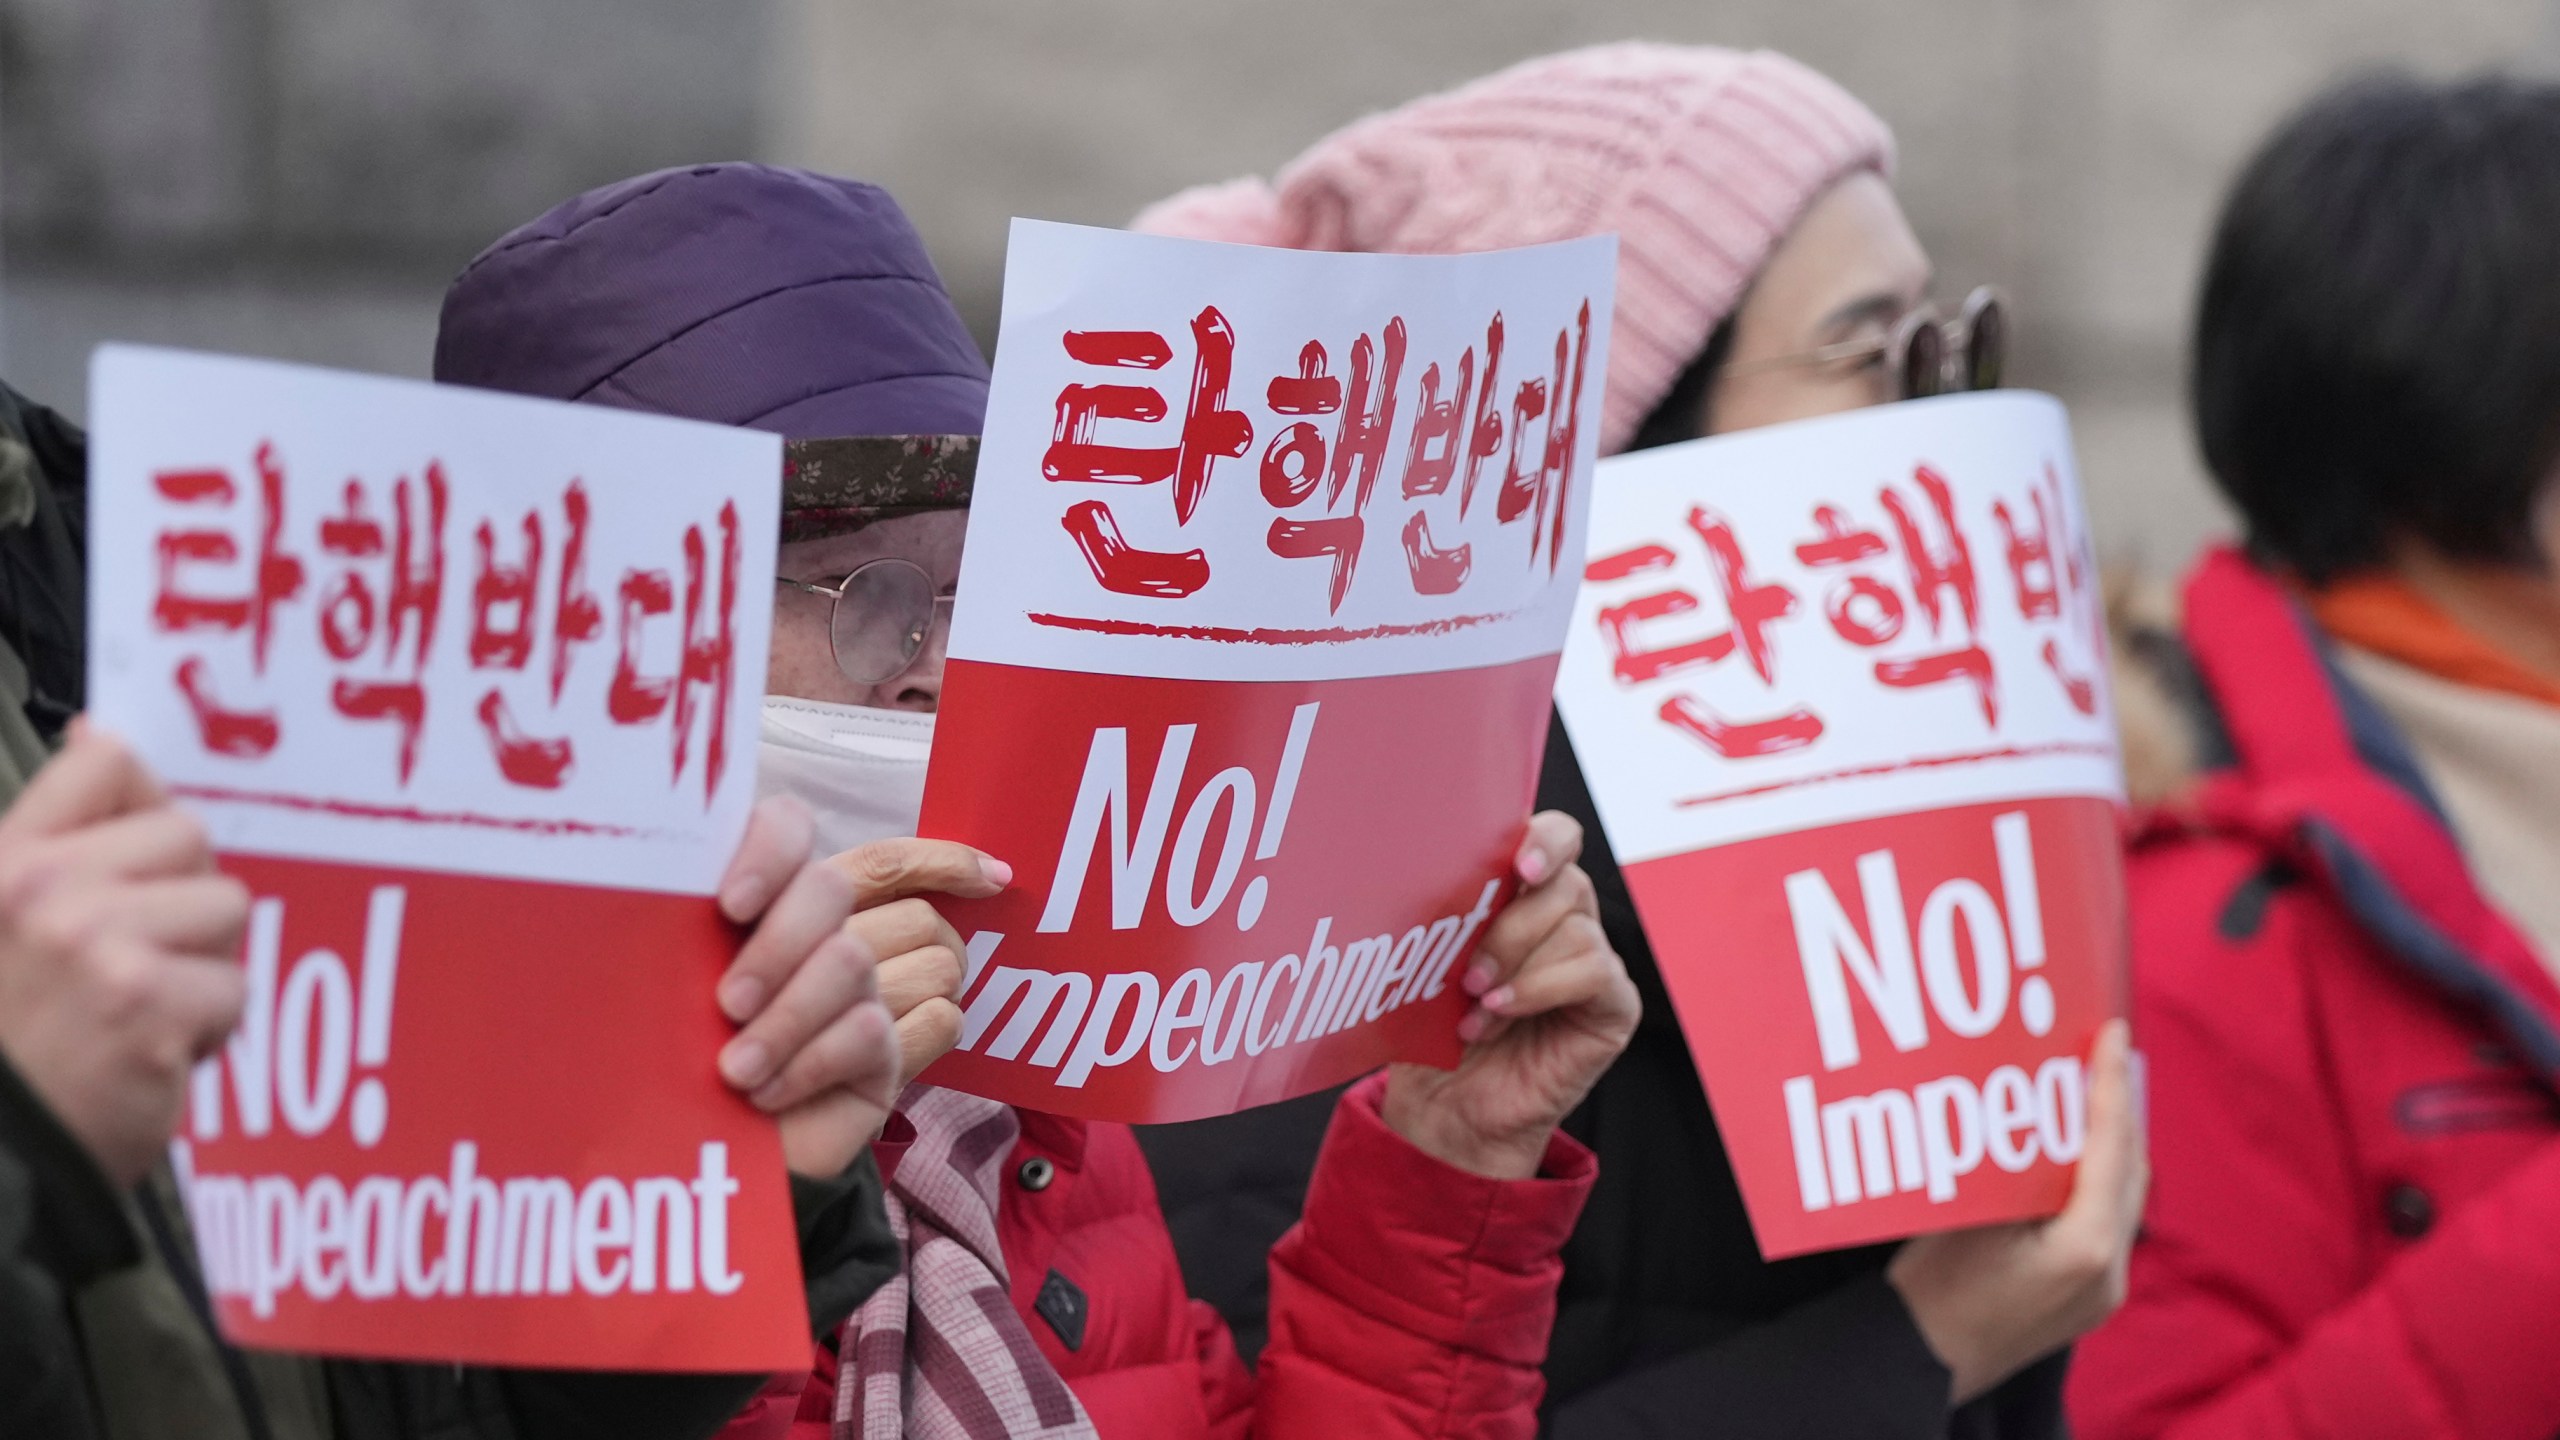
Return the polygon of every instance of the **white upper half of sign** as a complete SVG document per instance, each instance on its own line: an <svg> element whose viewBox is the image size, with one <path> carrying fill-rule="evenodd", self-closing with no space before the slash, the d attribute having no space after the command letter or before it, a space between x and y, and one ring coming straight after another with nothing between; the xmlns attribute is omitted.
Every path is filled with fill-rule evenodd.
<svg viewBox="0 0 2560 1440"><path fill-rule="evenodd" d="M2109 698L2103 607L2063 407L2047 395L2007 391L1902 403L1641 452L1604 462L1594 497L1589 563L1558 676L1559 707L1616 853L1632 862L1847 821L1969 803L2052 795L2122 796L2121 769Z"/></svg>
<svg viewBox="0 0 2560 1440"><path fill-rule="evenodd" d="M777 436L636 413L238 358L113 346L94 359L90 522L90 708L99 723L126 737L231 851L707 895L729 860L752 802L778 524L780 448Z"/></svg>
<svg viewBox="0 0 2560 1440"><path fill-rule="evenodd" d="M950 651L959 659L1178 679L1305 680L1471 668L1554 653L1569 613L1597 453L1614 280L1614 237L1468 256L1355 255L1231 245L1020 220L1012 228L1000 335Z"/></svg>

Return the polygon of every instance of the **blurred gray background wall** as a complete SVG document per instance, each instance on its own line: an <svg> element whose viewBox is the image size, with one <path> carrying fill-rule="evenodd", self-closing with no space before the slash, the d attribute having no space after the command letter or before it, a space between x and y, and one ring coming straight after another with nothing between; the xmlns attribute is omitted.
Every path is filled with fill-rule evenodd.
<svg viewBox="0 0 2560 1440"><path fill-rule="evenodd" d="M745 155L808 164L885 182L908 203L981 336L990 335L1008 215L1113 224L1180 185L1277 167L1322 131L1369 111L1552 48L1632 36L1781 48L1831 74L1895 124L1902 146L1901 192L1950 292L1992 279L2021 303L2021 379L2070 401L2102 542L2113 556L2164 569L2222 524L2183 431L2180 348L2200 254L2219 191L2262 130L2317 85L2378 63L2442 74L2487 66L2560 68L2560 0L1588 0L1302 0L1287 6L1232 0L0 0L0 372L39 397L81 411L88 349L103 338L152 340L423 375L441 286L480 244L574 190L656 166Z"/></svg>

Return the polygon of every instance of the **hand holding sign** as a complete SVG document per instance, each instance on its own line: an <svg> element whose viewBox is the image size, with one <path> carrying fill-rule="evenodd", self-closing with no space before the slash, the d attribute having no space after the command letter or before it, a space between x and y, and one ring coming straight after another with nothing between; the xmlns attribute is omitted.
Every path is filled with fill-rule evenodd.
<svg viewBox="0 0 2560 1440"><path fill-rule="evenodd" d="M974 899L996 895L1012 882L1012 867L968 846L947 841L902 837L870 842L833 857L832 864L854 876L864 898L852 923L879 956L880 997L894 1021L901 1057L900 1088L957 1043L963 1022L958 1003L969 969L964 941L925 894Z"/></svg>
<svg viewBox="0 0 2560 1440"><path fill-rule="evenodd" d="M840 1171L868 1131L842 1138L894 1079L895 1057L880 1011L776 1049L813 1083L779 1128L714 1073L713 1054L733 1037L710 989L740 945L734 917L756 918L756 963L799 974L854 908L850 886L806 881L807 820L793 847L760 837L734 875L754 796L753 746L767 641L780 457L777 437L615 411L247 361L109 347L96 362L88 700L204 825L221 866L251 890L244 958L218 979L244 991L236 1034L195 1067L173 1159L216 1318L233 1342L317 1353L548 1367L761 1370L806 1358L807 1325L782 1148L811 1173ZM132 934L181 955L215 949L212 938L146 928ZM198 1057L165 1036L142 1060L170 1066Z"/></svg>
<svg viewBox="0 0 2560 1440"><path fill-rule="evenodd" d="M203 825L174 807L148 770L123 743L76 722L71 742L0 819L0 1051L111 1178L123 1185L135 1182L165 1153L182 1107L189 1067L220 1045L240 1016L245 990L236 957L250 908L245 887L216 871Z"/></svg>
<svg viewBox="0 0 2560 1440"><path fill-rule="evenodd" d="M1785 1255L2056 1214L2089 1136L2085 1059L2102 1023L2122 1010L2124 896L2118 827L2121 780L2107 702L2104 619L2062 411L2050 398L2004 392L1895 405L1647 451L1605 463L1594 497L1593 553L1558 691L1559 706L1705 1084L1764 1256Z"/></svg>
<svg viewBox="0 0 2560 1440"><path fill-rule="evenodd" d="M1008 258L1003 349L997 358L919 830L996 849L1024 867L1013 893L948 910L971 955L961 1037L931 1082L1043 1111L1138 1123L1200 1118L1328 1087L1393 1059L1456 1064L1469 997L1456 982L1514 882L1507 870L1534 785L1559 641L1572 608L1605 374L1613 249L1608 239L1466 256L1354 255L1222 245L1017 221Z"/></svg>
<svg viewBox="0 0 2560 1440"><path fill-rule="evenodd" d="M1951 1370L1953 1401L1959 1404L1983 1394L2032 1362L2089 1330L2122 1303L2132 1244L2150 1177L2135 1100L2128 1027L2119 1019L2103 1028L2091 1065L2088 1136L2068 1204L2055 1218L1920 1236L1905 1245L1886 1272L1932 1350Z"/></svg>
<svg viewBox="0 0 2560 1440"><path fill-rule="evenodd" d="M1624 1048L1640 1016L1640 1001L1621 961L1602 934L1592 884L1575 863L1583 840L1580 825L1558 811L1534 816L1513 865L1526 888L1490 922L1463 986L1479 1003L1459 1024L1469 1049L1452 1072L1410 1063L1393 1067L1382 1113L1390 1127L1427 1153L1463 1170L1501 1180L1535 1176L1553 1131Z"/></svg>
<svg viewBox="0 0 2560 1440"><path fill-rule="evenodd" d="M781 1122L785 1161L794 1172L818 1178L837 1175L877 1136L904 1081L957 1038L959 1016L951 995L961 980L961 941L919 892L982 898L999 892L1011 871L969 847L939 841L899 840L870 844L827 859L791 863L811 849L812 822L804 804L778 795L760 802L721 892L724 914L757 927L720 984L721 1008L743 1027L720 1055L722 1077ZM893 978L901 1004L884 1006Z"/></svg>

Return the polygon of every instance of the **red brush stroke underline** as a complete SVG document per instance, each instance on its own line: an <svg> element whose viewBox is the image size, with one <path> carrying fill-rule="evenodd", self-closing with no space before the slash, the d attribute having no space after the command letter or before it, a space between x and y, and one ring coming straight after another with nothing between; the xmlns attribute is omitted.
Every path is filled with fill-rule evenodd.
<svg viewBox="0 0 2560 1440"><path fill-rule="evenodd" d="M1409 624L1387 624L1361 628L1294 629L1265 627L1248 628L1159 624L1153 622L1029 613L1026 617L1037 625L1112 635L1165 637L1235 644L1278 645L1334 644L1380 637L1443 634L1513 619L1519 611L1460 616Z"/></svg>
<svg viewBox="0 0 2560 1440"><path fill-rule="evenodd" d="M2002 760L2034 758L2047 755L2074 754L2111 758L2117 753L2112 747L2095 742L2056 742L2040 745L1997 749L1912 759L1862 766L1677 800L1675 807L1687 808L1764 795L1801 787L1893 773Z"/></svg>
<svg viewBox="0 0 2560 1440"><path fill-rule="evenodd" d="M211 786L177 785L170 790L181 797L221 803L255 805L353 818L394 821L408 824L456 826L546 835L576 835L618 837L648 837L660 832L567 819L518 818L459 811L433 811L415 807L332 799L277 792L250 791Z"/></svg>

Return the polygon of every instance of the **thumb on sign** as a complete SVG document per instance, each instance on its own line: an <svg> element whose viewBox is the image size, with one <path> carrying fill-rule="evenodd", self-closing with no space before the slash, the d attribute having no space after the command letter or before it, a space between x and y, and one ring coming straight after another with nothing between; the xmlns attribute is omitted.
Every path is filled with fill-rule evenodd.
<svg viewBox="0 0 2560 1440"><path fill-rule="evenodd" d="M720 894L725 912L756 927L719 985L720 1007L741 1029L718 1057L722 1078L781 1121L785 1158L793 1172L824 1179L840 1173L878 1133L902 1083L957 1037L962 944L921 893L939 892L973 899L995 894L1011 881L1011 868L964 845L919 839L882 840L824 860L807 860L813 831L806 806L786 795L760 801ZM905 1007L896 1015L883 1002L894 995Z"/></svg>
<svg viewBox="0 0 2560 1440"><path fill-rule="evenodd" d="M129 1183L149 1171L174 1133L190 1065L218 1046L239 1016L245 993L237 956L249 909L245 887L215 871L203 826L171 804L149 772L123 743L76 722L70 742L36 777L0 821L0 1052L110 1177Z"/></svg>
<svg viewBox="0 0 2560 1440"><path fill-rule="evenodd" d="M1411 1064L1394 1065L1381 1112L1389 1125L1418 1148L1461 1169L1496 1178L1528 1178L1537 1174L1553 1131L1627 1045L1642 1010L1636 989L1601 930L1592 883L1577 864L1583 834L1578 823L1558 811L1533 816L1513 863L1524 889L1492 919L1462 986L1479 1001L1459 1025L1468 1048L1454 1072Z"/></svg>
<svg viewBox="0 0 2560 1440"><path fill-rule="evenodd" d="M2101 1029L2091 1060L2087 1141L2065 1209L2050 1219L1923 1235L1907 1242L1886 1271L1931 1349L1951 1370L1954 1403L1972 1399L2097 1325L2123 1301L2131 1248L2149 1182L2149 1167L2136 1096L2128 1024L2116 1019Z"/></svg>

